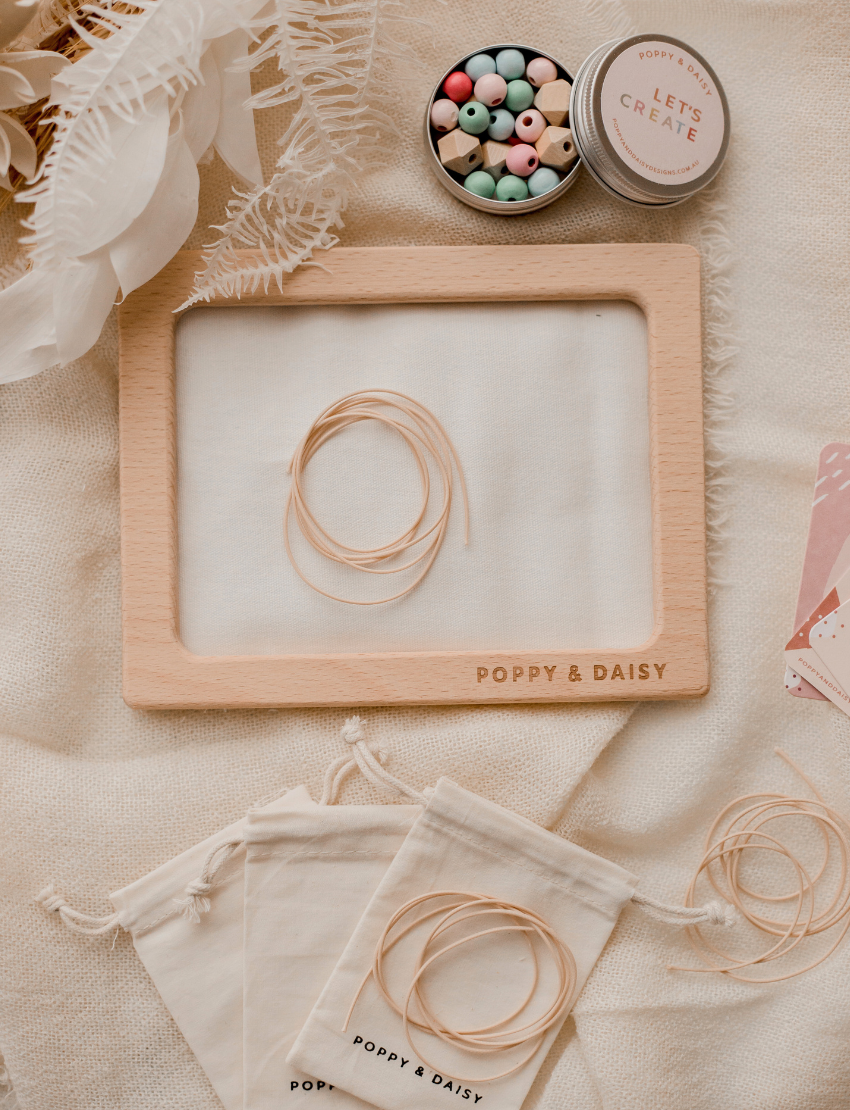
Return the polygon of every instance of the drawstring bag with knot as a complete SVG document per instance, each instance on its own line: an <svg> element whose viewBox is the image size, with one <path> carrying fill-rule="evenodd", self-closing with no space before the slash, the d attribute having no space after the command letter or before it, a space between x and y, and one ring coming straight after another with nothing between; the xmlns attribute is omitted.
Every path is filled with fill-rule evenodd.
<svg viewBox="0 0 850 1110"><path fill-rule="evenodd" d="M486 1096L486 1110L516 1110L629 898L660 921L690 927L734 922L734 910L725 900L698 907L667 906L635 891L636 880L621 868L444 779L419 793L385 769L386 754L366 742L361 721L351 717L342 730L348 748L328 768L318 805L301 785L110 896L116 913L97 919L71 908L51 885L36 897L46 912L56 913L70 930L91 937L109 937L121 926L131 934L136 951L226 1110L256 1110L335 1103L362 1110L362 1100L387 1110L427 1109L447 1093L476 1105ZM355 768L399 805L336 806L341 784Z"/></svg>
<svg viewBox="0 0 850 1110"><path fill-rule="evenodd" d="M300 785L200 843L110 897L116 913L96 918L71 908L50 885L36 897L46 912L56 913L70 930L91 937L111 937L119 927L129 932L139 957L226 1110L243 1110L243 1020L247 969L249 990L247 1001L256 1031L274 1038L274 1026L265 1029L254 995L271 965L284 977L264 984L271 989L266 1000L279 1022L279 997L298 999L306 1016L378 881L421 807L417 804L397 806L336 806L337 796L346 777L356 770L397 800L425 801L384 769L385 753L366 743L359 720L352 717L342 729L347 749L328 767L319 804L313 801L306 787ZM296 860L291 873L314 878L306 887L287 882L289 873L274 861L277 849L309 841L318 857L309 864ZM278 967L285 954L274 934L280 928L301 939L300 957ZM245 930L246 863L250 859L251 925L252 956L246 961ZM348 843L347 853L318 859L327 832L327 844ZM277 820L298 814L312 818L291 834ZM283 1066L297 1027L272 1063ZM301 1010L286 1007L286 1021L300 1025ZM260 920L263 904L275 915L275 922ZM278 871L286 891L277 892ZM326 906L322 917L316 914L318 904Z"/></svg>
<svg viewBox="0 0 850 1110"><path fill-rule="evenodd" d="M636 878L618 866L443 778L391 863L289 1054L289 1064L382 1110L444 1110L448 1102L489 1110L519 1110L551 1045L605 945L623 907L635 897ZM708 910L667 907L644 896L636 900L653 915L671 923L727 923L727 914L719 905Z"/></svg>

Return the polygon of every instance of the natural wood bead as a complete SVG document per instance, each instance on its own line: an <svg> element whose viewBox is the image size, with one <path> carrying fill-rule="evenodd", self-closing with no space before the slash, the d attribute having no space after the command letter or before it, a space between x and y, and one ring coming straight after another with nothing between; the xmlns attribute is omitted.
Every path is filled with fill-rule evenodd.
<svg viewBox="0 0 850 1110"><path fill-rule="evenodd" d="M540 164L564 170L576 158L577 154L573 141L571 131L566 128L554 126L548 126L535 144Z"/></svg>
<svg viewBox="0 0 850 1110"><path fill-rule="evenodd" d="M458 128L440 138L437 143L441 162L447 169L464 176L481 165L483 159L481 145L475 136L467 133Z"/></svg>
<svg viewBox="0 0 850 1110"><path fill-rule="evenodd" d="M511 144L499 142L492 140L488 140L482 146L483 164L482 169L488 173L497 181L509 172L506 166L507 153L511 150Z"/></svg>
<svg viewBox="0 0 850 1110"><path fill-rule="evenodd" d="M534 98L534 105L546 118L550 124L560 126L569 114L569 106L571 90L571 84L562 78L542 85Z"/></svg>

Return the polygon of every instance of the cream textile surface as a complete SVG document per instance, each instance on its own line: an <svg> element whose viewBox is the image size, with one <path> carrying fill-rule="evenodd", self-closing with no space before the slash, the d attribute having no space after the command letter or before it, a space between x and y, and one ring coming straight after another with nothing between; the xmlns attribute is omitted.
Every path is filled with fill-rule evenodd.
<svg viewBox="0 0 850 1110"><path fill-rule="evenodd" d="M181 320L176 339L180 629L185 646L201 655L583 647L633 647L648 639L653 623L646 320L633 303L449 305L194 309ZM291 454L321 411L350 392L377 387L401 391L427 407L443 425L460 459L469 496L470 544L464 545L463 507L457 474L447 533L434 565L417 589L390 606L347 606L323 597L298 579L281 540ZM330 440L309 464L304 485L311 508L331 534L359 547L388 541L415 520L422 496L412 453L399 434L369 420ZM414 581L424 564L398 575L370 575L337 565L313 551L300 535L293 515L289 529L292 550L307 577L329 593L360 600L393 596ZM435 466L426 526L431 528L444 498Z"/></svg>
<svg viewBox="0 0 850 1110"><path fill-rule="evenodd" d="M718 326L722 294L734 309L735 353L710 339L735 398L724 436L727 517L716 559L720 582L712 606L713 690L702 703L643 705L628 725L628 707L368 711L368 728L393 753L391 770L420 787L444 775L549 827L555 827L641 876L641 888L659 897L680 898L707 823L720 805L746 788L791 787L789 776L771 753L775 741L788 748L846 811L850 802L850 727L834 706L789 698L782 688L782 650L792 618L818 448L847 434L847 122L840 110L850 91L846 60L850 10L844 2L760 0L611 4L544 1L524 8L460 2L419 9L436 29L418 43L426 67L399 96L402 164L362 184L347 213L346 244L663 240L692 242L722 265L725 227L734 251L726 285L712 274L709 323ZM124 936L111 943L73 937L31 903L49 878L75 906L107 914L107 894L244 814L249 805L303 779L315 790L325 765L339 752L340 713L131 713L120 700L115 334L110 327L95 352L78 364L0 389L3 421L0 511L3 583L0 712L3 833L0 1043L24 1110L216 1110L218 1102ZM504 223L459 206L431 180L421 160L419 108L432 77L462 52L495 40L539 41L574 67L601 41L629 28L670 31L704 52L724 79L735 128L728 163L711 196L664 213L636 211L607 197L585 175L564 201L536 215ZM685 954L681 938L628 908L525 1104L532 1110L716 1110L840 1110L850 1101L848 947L804 979L761 989L665 971ZM226 175L215 165L204 175L203 223L220 222ZM346 787L343 802L380 801L377 792L359 782ZM7 245L16 233L7 213L2 226Z"/></svg>

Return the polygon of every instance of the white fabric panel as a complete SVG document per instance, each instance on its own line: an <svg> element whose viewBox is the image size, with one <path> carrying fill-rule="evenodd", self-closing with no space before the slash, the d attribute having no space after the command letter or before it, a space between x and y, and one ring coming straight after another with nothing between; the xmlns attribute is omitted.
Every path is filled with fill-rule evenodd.
<svg viewBox="0 0 850 1110"><path fill-rule="evenodd" d="M640 309L626 302L194 309L180 321L177 337L180 585L180 620L183 643L198 654L240 654L637 646L650 635L653 621L646 324ZM462 502L455 500L445 542L428 576L410 595L384 606L350 606L322 597L297 578L284 550L282 523L292 451L321 410L348 392L369 388L397 389L422 403L443 423L464 467L470 502L470 543L464 547ZM321 522L347 543L371 547L400 533L418 510L421 495L415 463L401 436L371 420L345 430L324 446L308 467L306 490ZM309 548L292 523L293 548L309 577L334 594L360 599L391 596L412 580L413 574L371 576L331 563ZM439 509L441 486L433 474L432 512Z"/></svg>

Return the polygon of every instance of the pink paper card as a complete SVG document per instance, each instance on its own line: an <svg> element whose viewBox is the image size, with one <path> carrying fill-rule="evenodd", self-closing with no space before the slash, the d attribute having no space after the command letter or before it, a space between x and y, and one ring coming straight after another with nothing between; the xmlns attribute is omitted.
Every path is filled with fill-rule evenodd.
<svg viewBox="0 0 850 1110"><path fill-rule="evenodd" d="M833 442L825 446L820 453L806 550L795 615L795 632L799 633L817 607L823 608L827 596L850 565L850 445ZM795 696L820 700L826 696L816 685L811 683L793 666L786 666L785 687Z"/></svg>
<svg viewBox="0 0 850 1110"><path fill-rule="evenodd" d="M846 690L850 689L850 602L845 601L813 626L809 633L810 644L834 677L837 683ZM850 716L850 704L844 709Z"/></svg>
<svg viewBox="0 0 850 1110"><path fill-rule="evenodd" d="M798 674L803 674L814 689L850 715L850 697L840 679L833 672L821 653L821 648L824 642L823 627L825 620L850 599L850 570L843 575L802 626L797 631L786 646L785 657L787 667Z"/></svg>

